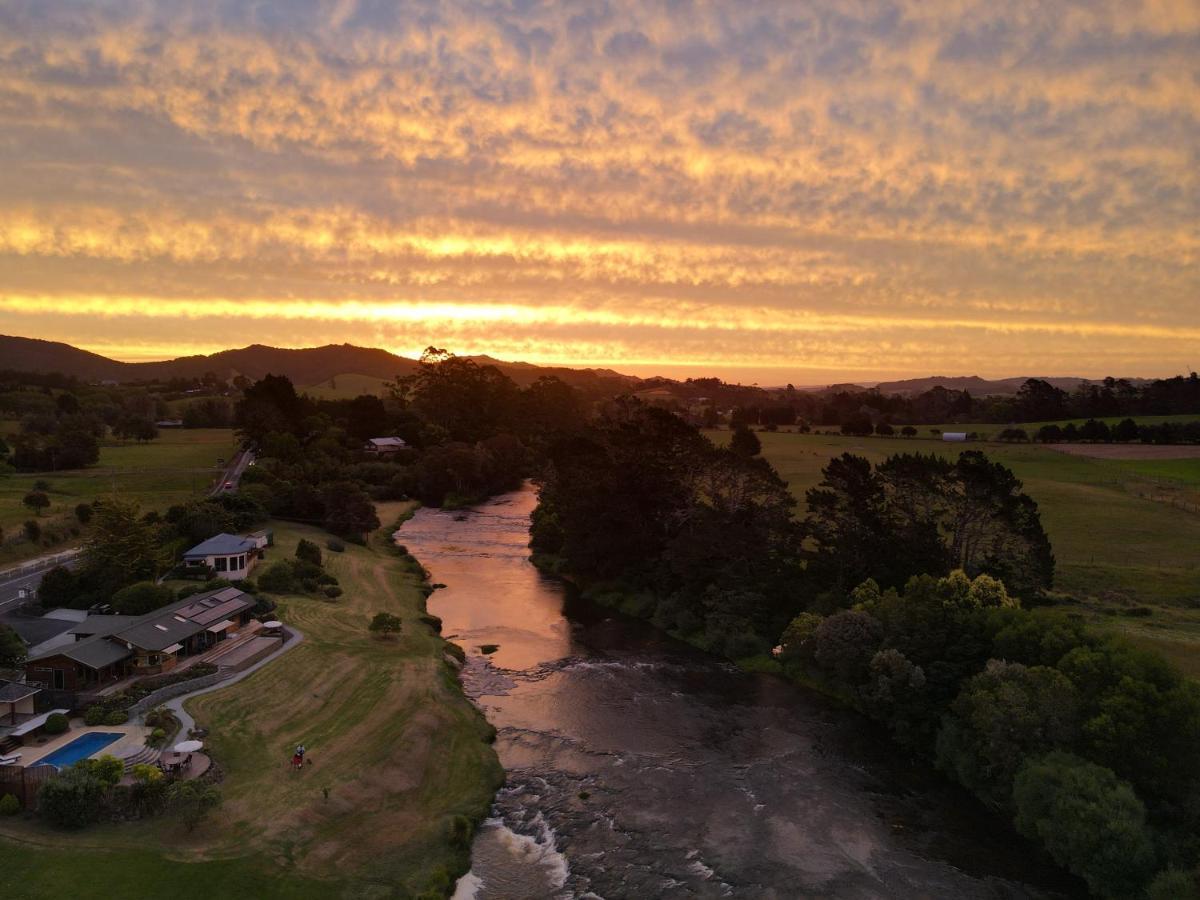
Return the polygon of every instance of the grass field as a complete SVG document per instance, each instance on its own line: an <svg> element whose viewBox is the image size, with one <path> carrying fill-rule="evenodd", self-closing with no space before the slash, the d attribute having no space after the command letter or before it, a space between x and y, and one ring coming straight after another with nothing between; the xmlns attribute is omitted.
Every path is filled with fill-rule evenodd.
<svg viewBox="0 0 1200 900"><path fill-rule="evenodd" d="M209 746L225 774L221 813L190 836L172 821L101 827L78 835L51 832L26 823L0 823L0 832L60 849L27 855L18 843L0 840L0 883L14 870L26 881L48 885L40 893L0 892L6 897L102 896L85 893L97 872L128 865L134 873L104 886L103 896L147 897L167 892L186 897L407 897L466 867L467 850L450 846L448 835L454 815L484 816L503 775L487 739L488 726L461 692L443 658L443 641L417 619L424 607L421 580L391 548L386 529L373 535L367 547L348 546L344 554L327 553L327 569L338 577L346 593L336 602L291 596L280 598L280 619L304 631L304 642L242 682L191 701L187 709L210 731ZM325 535L315 528L273 522L276 544L271 557L290 556L301 536L324 544ZM402 635L389 641L371 638L366 625L377 611L395 612L405 621ZM314 764L297 774L286 764L294 747L303 741ZM407 508L399 503L381 505L381 520L393 523ZM228 864L218 888L188 892ZM187 864L165 866L166 858Z"/></svg>
<svg viewBox="0 0 1200 900"><path fill-rule="evenodd" d="M360 374L344 374L319 384L297 389L317 399L332 400L352 399L363 394L382 396L386 395L388 380Z"/></svg>
<svg viewBox="0 0 1200 900"><path fill-rule="evenodd" d="M986 423L963 424L959 423L915 426L922 437L931 436L934 429L940 432L975 432L983 439L997 435L1005 429L1011 427L1023 429L1031 436L1044 425L1053 425L1064 426L1069 423L1081 424L1089 418L1085 416L1075 418L1008 424ZM1181 414L1179 415L1137 415L1129 416L1097 417L1097 421L1113 426L1127 418L1131 418L1139 424L1154 425L1170 422L1175 423L1184 423L1200 420L1200 414ZM835 426L824 426L830 428Z"/></svg>
<svg viewBox="0 0 1200 900"><path fill-rule="evenodd" d="M1192 511L1200 501L1200 460L1104 460L1069 455L1036 445L987 444L974 446L1012 469L1038 504L1057 559L1056 589L1103 620L1162 650L1200 676L1200 516ZM763 454L787 481L803 510L804 491L820 482L821 470L832 457L848 451L878 461L897 452L933 452L953 459L965 446L934 441L761 432ZM1155 610L1150 618L1129 619L1119 614L1134 605L1149 605ZM713 439L725 440L728 432L716 432Z"/></svg>
<svg viewBox="0 0 1200 900"><path fill-rule="evenodd" d="M0 525L5 539L0 548L0 564L8 564L43 553L65 548L79 541L70 539L68 529L77 525L73 511L77 504L113 495L138 502L145 509L165 510L169 506L206 493L219 473L216 460L232 458L239 444L231 429L163 430L155 441L146 443L106 441L101 446L99 463L91 468L36 474L16 474L0 478ZM67 533L67 540L52 547L37 546L18 538L23 522L28 519L38 519L44 529L53 528ZM38 517L22 504L22 499L40 479L49 482L51 506Z"/></svg>

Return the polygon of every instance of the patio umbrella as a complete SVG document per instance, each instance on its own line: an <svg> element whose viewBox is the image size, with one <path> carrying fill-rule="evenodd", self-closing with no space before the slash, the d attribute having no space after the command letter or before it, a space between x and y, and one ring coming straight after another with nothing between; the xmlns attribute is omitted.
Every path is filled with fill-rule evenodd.
<svg viewBox="0 0 1200 900"><path fill-rule="evenodd" d="M263 627L273 629L282 627L282 622L274 620L263 622Z"/></svg>
<svg viewBox="0 0 1200 900"><path fill-rule="evenodd" d="M188 740L179 743L174 746L174 751L181 753L190 753L198 751L203 748L203 742L198 740Z"/></svg>

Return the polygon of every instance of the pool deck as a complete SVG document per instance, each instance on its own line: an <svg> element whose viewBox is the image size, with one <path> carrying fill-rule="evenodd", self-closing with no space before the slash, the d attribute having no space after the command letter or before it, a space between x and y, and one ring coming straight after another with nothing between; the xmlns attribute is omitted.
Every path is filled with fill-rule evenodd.
<svg viewBox="0 0 1200 900"><path fill-rule="evenodd" d="M111 755L119 757L144 747L146 736L150 734L152 729L131 722L116 726L86 726L81 717L71 718L71 727L65 734L56 736L48 740L43 744L23 745L13 752L21 754L20 765L26 767L37 765L39 760L83 735L90 732L125 733L123 738L101 749L96 755Z"/></svg>

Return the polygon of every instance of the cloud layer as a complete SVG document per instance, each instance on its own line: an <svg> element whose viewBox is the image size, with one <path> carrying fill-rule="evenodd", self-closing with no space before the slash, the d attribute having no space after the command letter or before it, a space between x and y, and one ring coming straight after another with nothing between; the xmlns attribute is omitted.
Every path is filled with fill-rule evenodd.
<svg viewBox="0 0 1200 900"><path fill-rule="evenodd" d="M412 352L429 343L535 361L763 373L803 383L805 372L1167 374L1186 367L1200 331L1200 10L1191 0L1140 3L561 3L317 2L289 4L30 2L0 6L0 320L5 331L66 340L129 359L200 351L251 342L303 345L345 340Z"/></svg>

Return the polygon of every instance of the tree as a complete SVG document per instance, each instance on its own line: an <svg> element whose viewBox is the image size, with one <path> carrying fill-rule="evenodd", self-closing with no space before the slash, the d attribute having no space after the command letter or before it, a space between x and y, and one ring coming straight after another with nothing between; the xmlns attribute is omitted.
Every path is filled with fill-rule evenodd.
<svg viewBox="0 0 1200 900"><path fill-rule="evenodd" d="M841 434L857 436L866 436L871 434L874 430L874 426L869 415L862 413L854 413L845 418L840 426Z"/></svg>
<svg viewBox="0 0 1200 900"><path fill-rule="evenodd" d="M136 504L113 499L95 503L95 517L90 537L84 545L81 574L100 595L110 596L122 588L138 581L153 580L163 565L162 553L159 547L155 528L140 517Z"/></svg>
<svg viewBox="0 0 1200 900"><path fill-rule="evenodd" d="M373 502L357 483L349 481L340 481L321 485L320 495L325 511L323 524L325 528L334 534L349 540L362 541L364 535L381 527Z"/></svg>
<svg viewBox="0 0 1200 900"><path fill-rule="evenodd" d="M1027 757L1070 745L1079 734L1080 700L1072 682L1055 669L991 660L984 671L967 681L951 708L953 715L945 720L937 741L937 765L980 796L998 806L1007 803L1016 771Z"/></svg>
<svg viewBox="0 0 1200 900"><path fill-rule="evenodd" d="M1125 443L1137 440L1139 437L1139 428L1136 422L1129 418L1125 418L1114 427L1112 431L1112 439L1117 442Z"/></svg>
<svg viewBox="0 0 1200 900"><path fill-rule="evenodd" d="M93 516L93 508L91 504L85 503L79 503L74 509L74 513L80 524L87 525L91 520Z"/></svg>
<svg viewBox="0 0 1200 900"><path fill-rule="evenodd" d="M179 816L188 832L194 831L209 814L221 806L223 799L219 790L215 786L194 781L176 781L168 791L168 801L173 811Z"/></svg>
<svg viewBox="0 0 1200 900"><path fill-rule="evenodd" d="M24 506L34 511L36 515L40 516L43 510L50 506L51 502L47 494L39 490L35 490L26 494L23 498L22 502Z"/></svg>
<svg viewBox="0 0 1200 900"><path fill-rule="evenodd" d="M24 642L17 633L10 626L0 623L0 668L15 668L21 665L26 657L26 648Z"/></svg>
<svg viewBox="0 0 1200 900"><path fill-rule="evenodd" d="M901 430L902 436L909 438L914 437L918 434L918 430L914 427L910 425L905 425Z"/></svg>
<svg viewBox="0 0 1200 900"><path fill-rule="evenodd" d="M757 436L744 424L740 424L733 429L729 447L732 451L740 456L748 458L758 456L761 452L761 443Z"/></svg>
<svg viewBox="0 0 1200 900"><path fill-rule="evenodd" d="M28 520L23 523L23 533L27 540L32 543L36 543L40 540L42 532L41 526L35 520Z"/></svg>
<svg viewBox="0 0 1200 900"><path fill-rule="evenodd" d="M1106 898L1137 897L1154 869L1154 850L1146 824L1146 809L1128 784L1119 780L1112 771L1064 752L1053 752L1030 760L1017 774L1013 789L1016 826L1021 833L1040 842L1057 862L1085 880L1093 893Z"/></svg>
<svg viewBox="0 0 1200 900"><path fill-rule="evenodd" d="M300 560L304 561L316 566L322 566L322 554L320 549L316 544L305 539L301 539L298 543L295 552L295 557Z"/></svg>
<svg viewBox="0 0 1200 900"><path fill-rule="evenodd" d="M493 365L482 365L439 348L429 347L423 352L417 373L399 378L391 386L393 396L403 405L410 405L428 422L445 429L451 439L471 443L511 428L519 402L519 393L515 383Z"/></svg>
<svg viewBox="0 0 1200 900"><path fill-rule="evenodd" d="M387 638L401 630L402 621L400 617L387 612L377 612L369 624L369 631L383 638Z"/></svg>
<svg viewBox="0 0 1200 900"><path fill-rule="evenodd" d="M138 616L158 609L175 600L175 595L171 588L147 580L130 585L119 590L112 596L112 604L117 613L124 615Z"/></svg>
<svg viewBox="0 0 1200 900"><path fill-rule="evenodd" d="M875 426L875 434L879 436L890 437L895 434L895 430L892 425L884 422L881 422Z"/></svg>
<svg viewBox="0 0 1200 900"><path fill-rule="evenodd" d="M883 629L880 623L865 611L845 610L824 619L813 632L814 657L818 665L846 685L855 686L862 684L866 679L871 661L878 651L883 635Z"/></svg>
<svg viewBox="0 0 1200 900"><path fill-rule="evenodd" d="M1033 422L1060 419L1067 414L1067 393L1040 379L1027 379L1015 395L1019 421Z"/></svg>
<svg viewBox="0 0 1200 900"><path fill-rule="evenodd" d="M80 590L77 576L70 570L62 566L57 566L43 574L36 593L43 609L69 608L74 606L74 602Z"/></svg>

